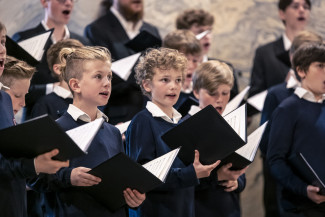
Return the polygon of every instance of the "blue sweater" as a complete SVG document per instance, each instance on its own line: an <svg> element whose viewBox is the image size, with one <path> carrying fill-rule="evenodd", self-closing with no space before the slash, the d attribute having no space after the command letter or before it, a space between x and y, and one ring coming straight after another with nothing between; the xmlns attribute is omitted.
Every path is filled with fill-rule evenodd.
<svg viewBox="0 0 325 217"><path fill-rule="evenodd" d="M74 159L70 159L70 167L61 169L54 175L40 175L37 180L31 183L31 187L36 190L44 192L50 192L47 196L47 202L50 209L45 211L47 215L54 214L61 217L91 217L95 216L102 217L126 217L126 209L122 208L114 213L111 212L100 204L89 195L76 187L72 187L70 181L70 177L72 169L80 166L85 167L92 168L119 153L124 151L119 130L113 126L105 122L93 140L88 150L88 154ZM66 113L57 120L58 124L66 131L85 124L85 122L78 120L79 121L74 121L70 114ZM55 192L54 196L52 195L51 192Z"/></svg>
<svg viewBox="0 0 325 217"><path fill-rule="evenodd" d="M49 94L45 96L44 96L40 99L37 102L34 106L32 110L31 117L36 117L42 115L47 114L53 118L55 120L62 116L67 110L69 106L73 102L72 98L68 98L64 99L56 94L56 93L53 92Z"/></svg>
<svg viewBox="0 0 325 217"><path fill-rule="evenodd" d="M178 157L174 163L164 184L150 192L146 193L146 199L140 207L135 211L130 209L130 216L153 217L194 217L194 187L198 182L194 168L192 164L186 167ZM126 133L126 153L134 160L141 164L143 164L160 156L170 151L170 149L162 140L160 136L176 125L166 121L159 117L153 117L151 113L145 108L134 117Z"/></svg>
<svg viewBox="0 0 325 217"><path fill-rule="evenodd" d="M4 217L23 217L27 216L26 205L26 178L31 177L36 175L34 166L33 159L16 159L4 158L0 153L0 215ZM6 93L0 90L0 130L14 125L14 118L12 105L10 96Z"/></svg>
<svg viewBox="0 0 325 217"><path fill-rule="evenodd" d="M246 185L245 173L238 178L238 187L235 191L229 192L224 191L224 187L220 185L215 175L211 175L210 177L206 178L200 179L200 183L195 189L195 216L198 217L204 216L205 217L241 217L240 200L239 193L243 191ZM188 113L182 120L183 121L191 117ZM216 169L210 174L216 174L217 170Z"/></svg>
<svg viewBox="0 0 325 217"><path fill-rule="evenodd" d="M285 210L300 209L304 207L313 207L325 206L325 204L317 205L307 198L307 185L312 183L305 183L293 170L290 165L289 157L299 152L304 155L321 179L325 180L324 160L325 148L325 103L315 103L302 99L295 95L292 95L281 103L275 111L271 121L271 128L267 153L267 161L270 167L272 174L284 188L282 193L281 204Z"/></svg>
<svg viewBox="0 0 325 217"><path fill-rule="evenodd" d="M261 125L267 121L270 120L273 113L277 107L282 101L290 96L294 93L294 89L292 88L286 88L287 84L288 83L284 82L282 83L274 86L268 89L268 92L264 103L263 110L261 116ZM270 129L270 125L269 123L265 130L259 146L263 156L264 158L266 155L267 145L269 138Z"/></svg>

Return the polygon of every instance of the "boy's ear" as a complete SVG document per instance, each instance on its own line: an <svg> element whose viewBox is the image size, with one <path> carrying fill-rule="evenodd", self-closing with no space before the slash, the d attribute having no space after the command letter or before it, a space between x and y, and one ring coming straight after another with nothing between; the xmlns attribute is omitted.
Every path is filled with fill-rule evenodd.
<svg viewBox="0 0 325 217"><path fill-rule="evenodd" d="M195 90L193 90L193 95L194 93L195 98L199 100L199 93Z"/></svg>
<svg viewBox="0 0 325 217"><path fill-rule="evenodd" d="M296 69L297 73L301 80L303 80L305 78L306 74L306 72L298 67Z"/></svg>
<svg viewBox="0 0 325 217"><path fill-rule="evenodd" d="M43 8L47 8L48 6L48 0L40 0L40 2Z"/></svg>
<svg viewBox="0 0 325 217"><path fill-rule="evenodd" d="M283 21L285 21L286 18L285 13L283 10L279 10L279 18Z"/></svg>
<svg viewBox="0 0 325 217"><path fill-rule="evenodd" d="M69 86L74 93L80 93L81 91L81 89L79 85L79 80L75 78L71 78L69 81Z"/></svg>
<svg viewBox="0 0 325 217"><path fill-rule="evenodd" d="M54 64L52 68L53 68L53 72L57 75L60 76L61 73L60 68L60 64Z"/></svg>
<svg viewBox="0 0 325 217"><path fill-rule="evenodd" d="M142 85L144 89L148 92L151 92L151 84L150 80L146 79L142 81Z"/></svg>

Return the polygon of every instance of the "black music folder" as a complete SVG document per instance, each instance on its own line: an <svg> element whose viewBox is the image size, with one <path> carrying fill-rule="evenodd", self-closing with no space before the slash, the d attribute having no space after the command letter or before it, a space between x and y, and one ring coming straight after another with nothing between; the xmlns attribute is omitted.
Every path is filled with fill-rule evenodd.
<svg viewBox="0 0 325 217"><path fill-rule="evenodd" d="M194 162L194 150L197 149L200 154L200 162L203 164L210 164L223 159L227 156L235 151L246 143L234 130L220 114L216 110L211 104L167 132L162 137L163 141L172 149L181 146L183 148L180 150L179 157L186 166Z"/></svg>
<svg viewBox="0 0 325 217"><path fill-rule="evenodd" d="M162 40L153 35L149 32L145 30L143 30L135 37L131 40L126 43L125 45L130 48L136 52L141 52L147 49L148 48L157 48L162 46Z"/></svg>
<svg viewBox="0 0 325 217"><path fill-rule="evenodd" d="M155 188L164 182L171 167L178 153L180 148L176 148L168 153L153 160L144 165L140 165L131 159L122 152L109 159L91 170L89 173L101 178L102 180L99 184L89 187L85 187L82 189L91 195L100 203L111 211L115 211L126 204L123 194L123 192L126 188L135 189L141 193L145 193Z"/></svg>
<svg viewBox="0 0 325 217"><path fill-rule="evenodd" d="M191 96L189 96L179 107L177 110L182 116L183 117L187 115L190 110L192 105L198 106L199 105L199 101L193 97Z"/></svg>
<svg viewBox="0 0 325 217"><path fill-rule="evenodd" d="M6 157L19 158L23 157L26 158L33 158L39 155L50 151L56 148L59 149L59 154L52 159L54 159L63 161L80 156L85 154L90 143L94 137L102 123L99 119L101 123L91 122L91 124L96 124L97 129L92 125L85 124L69 131L77 133L80 135L71 135L64 131L52 118L47 115L43 115L34 119L32 119L21 124L0 130L0 136L1 140L0 153ZM84 133L92 131L84 127L90 126L93 130L90 134ZM80 137L84 138L80 143L77 141ZM87 141L88 144L83 144Z"/></svg>
<svg viewBox="0 0 325 217"><path fill-rule="evenodd" d="M14 41L8 36L6 36L6 43L7 55L15 57L16 59L24 61L29 64L29 65L34 67L40 63L38 60L37 60L25 50Z"/></svg>
<svg viewBox="0 0 325 217"><path fill-rule="evenodd" d="M289 157L289 161L292 166L294 171L305 181L309 184L314 186L319 187L320 191L318 193L322 195L325 195L325 185L324 183L319 177L302 153L296 153Z"/></svg>

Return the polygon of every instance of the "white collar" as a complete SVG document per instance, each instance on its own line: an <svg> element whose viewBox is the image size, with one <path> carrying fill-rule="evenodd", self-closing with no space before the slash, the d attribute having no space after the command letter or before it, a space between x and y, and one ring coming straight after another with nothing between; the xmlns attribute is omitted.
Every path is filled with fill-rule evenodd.
<svg viewBox="0 0 325 217"><path fill-rule="evenodd" d="M72 117L76 122L79 119L85 122L91 122L91 119L88 114L87 114L77 107L72 104L70 104L68 109L67 111ZM108 117L98 109L97 110L97 115L96 119L103 118L108 122Z"/></svg>
<svg viewBox="0 0 325 217"><path fill-rule="evenodd" d="M208 60L208 55L204 55L202 59L202 63L209 61Z"/></svg>
<svg viewBox="0 0 325 217"><path fill-rule="evenodd" d="M67 25L64 26L65 30L65 34L63 38L64 39L69 39L70 37L70 33L68 29ZM50 29L47 25L45 21L46 20L42 20L41 24L42 24L45 29L45 30L49 30ZM54 39L54 35L52 33L51 38L51 39L54 45L57 41Z"/></svg>
<svg viewBox="0 0 325 217"><path fill-rule="evenodd" d="M157 105L150 101L148 101L146 107L147 110L151 113L153 117L160 117L166 121L172 123L177 124L179 120L180 120L182 116L181 115L177 110L173 108L173 117L172 119L167 116Z"/></svg>
<svg viewBox="0 0 325 217"><path fill-rule="evenodd" d="M183 89L182 87L181 91L184 93L187 93L188 94L192 92L193 90L193 82L191 81L190 85L187 89Z"/></svg>
<svg viewBox="0 0 325 217"><path fill-rule="evenodd" d="M10 88L4 85L0 82L0 90L5 89L10 90Z"/></svg>
<svg viewBox="0 0 325 217"><path fill-rule="evenodd" d="M189 115L193 116L194 115L202 109L198 106L194 105L192 105L188 113Z"/></svg>
<svg viewBox="0 0 325 217"><path fill-rule="evenodd" d="M144 21L140 20L134 25L135 24L131 21L128 21L124 18L122 14L113 7L110 8L111 11L116 17L119 21L122 26L126 32L130 40L140 33L140 29Z"/></svg>
<svg viewBox="0 0 325 217"><path fill-rule="evenodd" d="M307 90L302 87L297 87L294 93L300 98L302 98L308 101L316 103L323 103L323 102L325 99L325 94L323 94L322 99L318 100L316 100L314 94L308 90Z"/></svg>
<svg viewBox="0 0 325 217"><path fill-rule="evenodd" d="M284 47L287 52L291 47L292 43L289 39L285 33L283 33L283 34L282 38L283 36Z"/></svg>
<svg viewBox="0 0 325 217"><path fill-rule="evenodd" d="M64 99L71 98L73 98L72 93L68 90L60 86L55 86L53 90L53 92L59 96L60 97Z"/></svg>
<svg viewBox="0 0 325 217"><path fill-rule="evenodd" d="M289 72L290 74L290 76L287 82L286 88L288 89L291 88L295 89L296 88L299 86L300 86L300 82L297 80L293 70L291 68Z"/></svg>

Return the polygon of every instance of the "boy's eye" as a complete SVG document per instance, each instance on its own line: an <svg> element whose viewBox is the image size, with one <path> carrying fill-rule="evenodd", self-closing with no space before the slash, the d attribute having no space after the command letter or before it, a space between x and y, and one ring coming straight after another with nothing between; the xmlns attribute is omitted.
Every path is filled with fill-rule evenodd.
<svg viewBox="0 0 325 217"><path fill-rule="evenodd" d="M222 95L227 96L229 93L230 92L223 92Z"/></svg>
<svg viewBox="0 0 325 217"><path fill-rule="evenodd" d="M166 78L162 78L161 81L166 82L168 82L170 80Z"/></svg>
<svg viewBox="0 0 325 217"><path fill-rule="evenodd" d="M100 79L102 78L102 75L98 74L94 77Z"/></svg>
<svg viewBox="0 0 325 217"><path fill-rule="evenodd" d="M110 82L112 79L112 75L108 75L107 78Z"/></svg>
<svg viewBox="0 0 325 217"><path fill-rule="evenodd" d="M180 78L178 79L176 79L176 83L181 83L182 81L182 79Z"/></svg>
<svg viewBox="0 0 325 217"><path fill-rule="evenodd" d="M6 43L6 41L5 40L1 40L1 43L4 47Z"/></svg>

